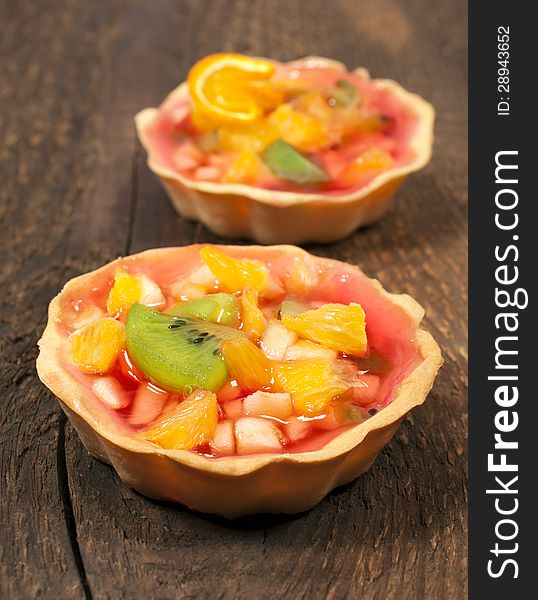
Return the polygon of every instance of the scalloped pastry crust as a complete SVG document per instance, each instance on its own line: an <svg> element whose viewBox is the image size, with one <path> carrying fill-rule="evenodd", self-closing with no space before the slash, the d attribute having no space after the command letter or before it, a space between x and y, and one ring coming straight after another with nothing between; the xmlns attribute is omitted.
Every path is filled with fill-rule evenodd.
<svg viewBox="0 0 538 600"><path fill-rule="evenodd" d="M397 189L409 174L424 167L430 161L433 139L434 108L420 96L407 91L395 81L378 79L376 84L390 90L392 94L412 109L418 116L417 131L409 144L415 155L414 160L403 166L398 166L383 171L367 185L351 193L336 196L268 190L244 184L207 182L191 180L156 162L145 132L158 115L159 108L145 108L134 117L138 136L148 155L148 166L160 179L176 210L187 218L200 221L215 233L228 238L249 238L263 244L301 244L311 242L327 243L344 238L356 229L373 223L385 214ZM326 58L310 56L293 62L298 65L311 63L345 71L344 64ZM189 95L187 83L183 81L164 101ZM370 76L363 67L353 71L364 77Z"/></svg>
<svg viewBox="0 0 538 600"><path fill-rule="evenodd" d="M422 359L394 391L391 402L374 416L337 436L318 450L292 454L258 455L212 459L185 450L166 450L129 435L104 412L87 389L62 365L59 356L69 342L58 326L61 320L62 301L78 293L82 298L95 277L131 260L143 257L156 261L174 258L180 261L182 253L198 251L200 245L180 248L155 249L114 261L97 270L70 280L50 304L48 324L39 343L40 353L36 363L39 377L55 394L88 451L98 459L113 466L125 484L152 498L178 502L198 511L218 514L231 518L256 513L295 513L307 510L319 503L332 489L351 481L370 467L381 448L390 440L406 413L426 399L442 362L440 349L431 335L419 327L424 312L420 305L407 295L388 294L377 281L371 280L380 296L403 309L416 327L415 341ZM290 246L262 247L233 247L235 252L243 250L247 257L251 251L270 257L271 252L285 252L287 256L311 256L299 248ZM315 257L316 261L326 262L334 265L336 261ZM358 268L346 265L347 269L355 270L362 274Z"/></svg>

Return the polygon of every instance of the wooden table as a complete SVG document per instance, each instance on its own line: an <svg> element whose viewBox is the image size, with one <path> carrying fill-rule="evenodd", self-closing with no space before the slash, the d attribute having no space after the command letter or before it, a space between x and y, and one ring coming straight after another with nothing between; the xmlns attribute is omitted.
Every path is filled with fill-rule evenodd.
<svg viewBox="0 0 538 600"><path fill-rule="evenodd" d="M51 598L306 598L360 598L364 600L464 599L466 582L466 3L422 0L172 0L48 1L16 2L1 0L0 19L0 160L2 405L1 410L0 597L4 599ZM45 326L47 305L66 280L124 254L158 246L220 241L203 227L177 217L160 186L145 166L145 157L135 139L132 117L143 106L156 105L184 76L195 59L222 49L289 59L314 52L370 69L374 76L394 78L431 101L437 109L436 142L432 164L406 182L393 211L379 224L334 245L308 247L311 252L357 263L391 290L411 293L427 308L426 324L441 345L446 361L427 403L410 415L367 475L331 495L310 513L289 517L257 517L235 522L194 514L180 507L150 501L125 487L110 468L89 457L56 402L35 375L36 342Z"/></svg>

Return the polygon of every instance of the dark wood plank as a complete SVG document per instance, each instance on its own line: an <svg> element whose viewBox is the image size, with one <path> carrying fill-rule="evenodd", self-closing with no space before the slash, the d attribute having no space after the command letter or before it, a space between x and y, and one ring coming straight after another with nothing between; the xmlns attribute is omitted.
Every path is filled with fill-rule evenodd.
<svg viewBox="0 0 538 600"><path fill-rule="evenodd" d="M82 598L87 590L84 568L76 540L76 524L72 514L65 458L65 417L52 397L36 380L34 363L37 353L36 343L46 321L46 306L67 278L76 273L76 266L68 257L68 242L82 187L86 184L90 166L96 163L94 104L99 96L102 78L101 70L111 37L111 13L115 10L113 1L106 7L70 0L53 5L29 3L18 5L4 1L1 7L0 92L3 107L0 113L0 201L1 243L0 350L2 361L2 410L0 414L0 461L2 474L0 512L0 598L30 598L45 597Z"/></svg>
<svg viewBox="0 0 538 600"><path fill-rule="evenodd" d="M0 94L10 102L12 118L0 148L6 202L0 203L2 224L18 234L6 245L2 276L11 295L0 300L8 369L4 378L9 409L2 415L2 464L9 501L0 503L2 523L20 536L4 545L2 580L8 597L80 597L83 592L96 598L277 597L396 599L432 598L459 599L466 593L465 393L466 389L466 66L464 2L431 4L425 0L374 0L326 2L319 0L228 2L224 0L90 3L70 1L56 14L46 2L8 14L5 43L8 68L0 72ZM351 66L366 64L374 76L395 78L432 101L438 110L436 147L433 163L404 187L394 210L379 224L331 246L309 248L312 252L358 263L392 290L412 293L427 308L427 324L442 346L447 361L427 404L412 414L366 476L332 495L310 513L293 517L255 517L232 523L191 513L179 507L150 501L123 486L112 470L89 457L69 425L65 427L54 402L34 378L33 367L36 321L42 328L45 304L63 280L121 254L151 247L220 240L201 227L177 217L146 165L134 136L131 116L142 106L155 104L179 81L196 58L221 48L289 59L313 52L337 58ZM56 24L54 41L43 30L34 47L19 45L43 13ZM38 90L45 84L43 99L27 95L30 88ZM36 76L46 57L49 76ZM8 85L14 73L21 83L15 88ZM45 99L46 125L39 118ZM20 299L15 312L10 297ZM24 107L24 125L17 109ZM15 150L23 162L12 159ZM46 154L47 164L36 160ZM75 51L76 61L66 60Z"/></svg>

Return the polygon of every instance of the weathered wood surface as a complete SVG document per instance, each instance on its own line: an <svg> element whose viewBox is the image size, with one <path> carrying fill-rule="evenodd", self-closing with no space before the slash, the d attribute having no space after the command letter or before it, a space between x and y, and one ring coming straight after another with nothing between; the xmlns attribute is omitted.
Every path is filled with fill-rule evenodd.
<svg viewBox="0 0 538 600"><path fill-rule="evenodd" d="M360 598L366 600L454 600L466 597L466 29L465 3L421 0L212 0L114 0L86 2L82 0L15 2L0 0L0 188L1 256L0 333L2 406L1 411L0 598ZM196 515L175 506L150 501L124 487L112 470L89 457L51 395L35 375L36 342L45 324L47 303L67 279L123 254L152 247L218 240L204 228L177 217L146 165L134 136L132 116L141 107L158 103L201 55L224 49L288 59L313 53L367 66L375 76L394 78L428 98L437 108L435 155L428 169L412 177L400 193L395 209L381 223L332 246L307 248L316 253L358 263L392 290L412 293L427 309L426 324L442 346L446 361L428 402L409 417L367 475L329 497L310 513L293 517L259 517L233 522Z"/></svg>

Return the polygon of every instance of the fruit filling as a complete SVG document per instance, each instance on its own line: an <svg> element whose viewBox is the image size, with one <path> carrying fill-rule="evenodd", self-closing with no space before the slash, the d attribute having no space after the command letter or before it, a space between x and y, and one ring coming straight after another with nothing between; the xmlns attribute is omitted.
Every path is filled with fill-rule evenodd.
<svg viewBox="0 0 538 600"><path fill-rule="evenodd" d="M379 294L378 288L360 272L339 263L301 253L288 256L289 247L276 247L271 250L205 246L189 248L187 260L177 261L171 255L159 261L141 258L125 259L102 271L88 295L66 299L60 328L66 339L63 363L72 375L87 388L97 404L124 431L167 450L188 450L213 459L235 455L302 452L319 449L336 436L374 416L390 402L392 392L419 359L412 336L413 326L404 312Z"/></svg>
<svg viewBox="0 0 538 600"><path fill-rule="evenodd" d="M191 69L188 78L188 94L171 94L160 108L156 119L146 133L153 160L188 179L205 182L238 183L274 190L340 195L353 192L367 185L382 172L408 164L415 158L411 143L417 129L418 116L395 92L381 82L371 81L366 72L349 72L315 59L287 64L235 54L222 53L205 57Z"/></svg>

